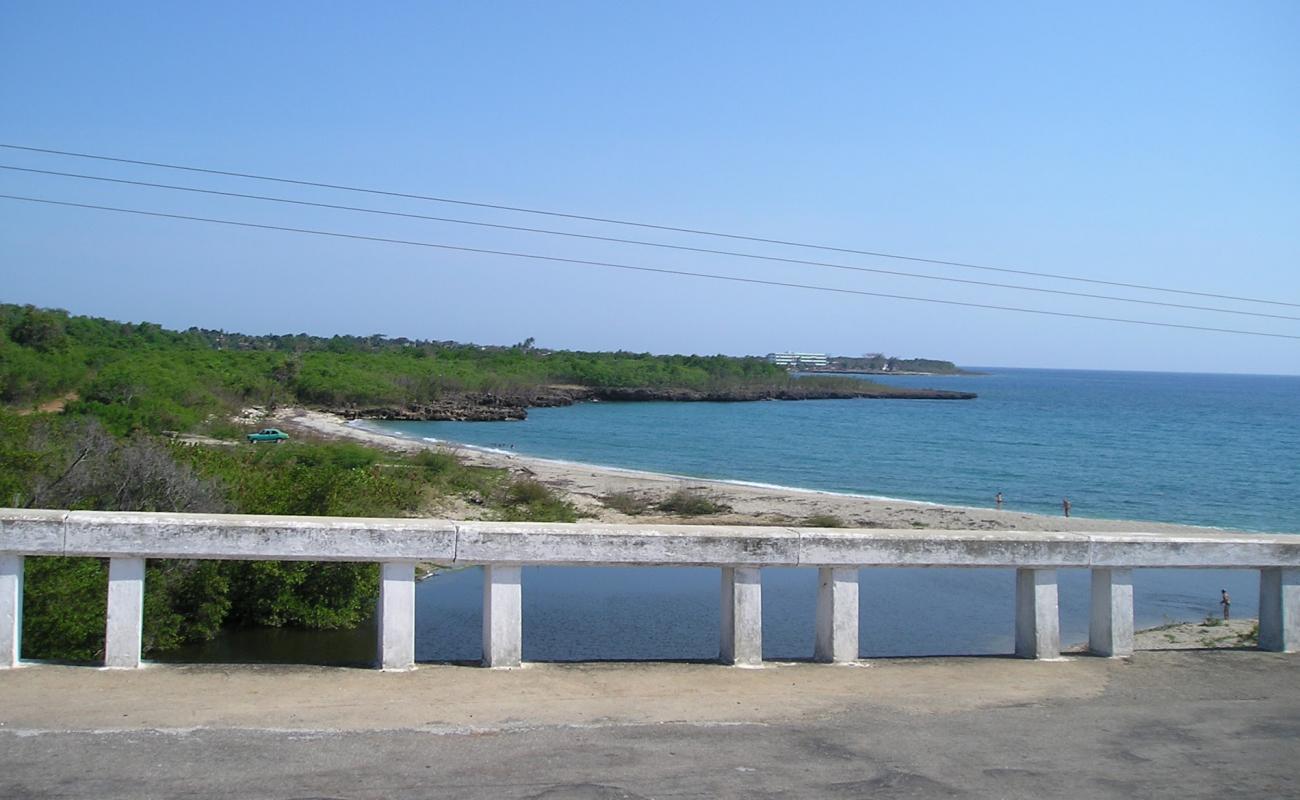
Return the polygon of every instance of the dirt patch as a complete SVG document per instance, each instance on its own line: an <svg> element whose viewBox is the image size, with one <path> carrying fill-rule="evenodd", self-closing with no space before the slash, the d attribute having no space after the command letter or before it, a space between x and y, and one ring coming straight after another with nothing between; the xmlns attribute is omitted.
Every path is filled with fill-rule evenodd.
<svg viewBox="0 0 1300 800"><path fill-rule="evenodd" d="M69 403L76 401L79 397L76 392L70 392L62 396L45 402L33 408L29 408L15 409L15 413L23 416L35 413L61 413Z"/></svg>

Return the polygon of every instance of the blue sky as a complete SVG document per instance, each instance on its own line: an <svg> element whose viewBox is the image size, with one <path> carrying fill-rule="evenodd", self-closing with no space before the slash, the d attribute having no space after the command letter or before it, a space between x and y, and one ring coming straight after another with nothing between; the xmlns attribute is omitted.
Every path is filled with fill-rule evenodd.
<svg viewBox="0 0 1300 800"><path fill-rule="evenodd" d="M783 4L769 3L156 4L46 3L0 4L0 141L308 179L1300 303L1300 6L1292 2ZM508 344L532 335L543 346L666 352L876 351L989 365L1300 373L1300 342L1104 323L542 263L0 201L0 298L115 318L256 332L370 333ZM0 192L888 293L1299 335L1300 322L1116 303L753 261L114 186L0 170ZM738 243L1 150L0 163L686 244L1300 317L1300 308L1235 303Z"/></svg>

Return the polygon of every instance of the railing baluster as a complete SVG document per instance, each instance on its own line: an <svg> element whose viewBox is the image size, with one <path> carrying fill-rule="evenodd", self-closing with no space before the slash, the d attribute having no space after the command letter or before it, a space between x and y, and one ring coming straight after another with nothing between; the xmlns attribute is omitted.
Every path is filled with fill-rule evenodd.
<svg viewBox="0 0 1300 800"><path fill-rule="evenodd" d="M18 555L0 555L0 669L16 667L19 663L21 655L24 556Z"/></svg>
<svg viewBox="0 0 1300 800"><path fill-rule="evenodd" d="M1266 568L1260 570L1259 635L1259 645L1261 649L1278 652L1295 652L1300 649L1300 568Z"/></svg>
<svg viewBox="0 0 1300 800"><path fill-rule="evenodd" d="M409 670L415 667L415 566L414 562L384 562L380 564L381 575L380 594L378 602L378 665L383 670Z"/></svg>
<svg viewBox="0 0 1300 800"><path fill-rule="evenodd" d="M1130 657L1134 650L1134 624L1132 571L1128 569L1106 568L1091 569L1091 606L1089 640L1089 649L1094 654L1109 657Z"/></svg>
<svg viewBox="0 0 1300 800"><path fill-rule="evenodd" d="M760 568L730 566L722 568L721 605L721 633L720 660L724 663L740 666L762 666L762 613Z"/></svg>
<svg viewBox="0 0 1300 800"><path fill-rule="evenodd" d="M1020 568L1016 574L1016 599L1015 654L1023 658L1042 659L1057 658L1060 654L1059 612L1058 607L1057 576L1055 569Z"/></svg>
<svg viewBox="0 0 1300 800"><path fill-rule="evenodd" d="M146 563L144 558L122 558L110 558L109 571L105 653L104 665L109 668L135 668L140 667L143 632L143 606Z"/></svg>
<svg viewBox="0 0 1300 800"><path fill-rule="evenodd" d="M483 665L490 667L516 667L521 664L522 646L522 620L521 567L506 565L489 565L483 567Z"/></svg>
<svg viewBox="0 0 1300 800"><path fill-rule="evenodd" d="M825 568L819 568L819 587L816 617L816 632L814 660L825 663L843 663L857 660L859 653L859 570L855 568Z"/></svg>

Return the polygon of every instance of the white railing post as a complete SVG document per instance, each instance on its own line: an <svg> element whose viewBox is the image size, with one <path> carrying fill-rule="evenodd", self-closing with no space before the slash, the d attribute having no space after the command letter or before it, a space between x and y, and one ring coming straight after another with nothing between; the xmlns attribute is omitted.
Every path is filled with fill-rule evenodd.
<svg viewBox="0 0 1300 800"><path fill-rule="evenodd" d="M1024 658L1046 659L1060 657L1060 643L1057 578L1056 569L1019 568L1016 573L1016 600L1015 655Z"/></svg>
<svg viewBox="0 0 1300 800"><path fill-rule="evenodd" d="M1132 569L1095 568L1091 570L1091 607L1089 637L1089 650L1094 654L1107 657L1127 657L1134 653L1134 623Z"/></svg>
<svg viewBox="0 0 1300 800"><path fill-rule="evenodd" d="M483 665L490 667L516 667L521 664L522 648L522 617L521 566L490 565L483 568Z"/></svg>
<svg viewBox="0 0 1300 800"><path fill-rule="evenodd" d="M23 586L23 574L24 560L22 556L5 554L0 556L0 669L16 667L19 663L21 656Z"/></svg>
<svg viewBox="0 0 1300 800"><path fill-rule="evenodd" d="M1300 568L1265 568L1260 570L1259 620L1259 647L1264 650L1279 652L1295 652L1300 649Z"/></svg>
<svg viewBox="0 0 1300 800"><path fill-rule="evenodd" d="M104 666L110 668L136 668L140 666L143 634L143 609L146 562L144 558L128 558L110 558L107 606L107 617Z"/></svg>
<svg viewBox="0 0 1300 800"><path fill-rule="evenodd" d="M740 666L762 666L762 614L760 569L755 567L723 567L721 584L721 627L720 660L724 663Z"/></svg>
<svg viewBox="0 0 1300 800"><path fill-rule="evenodd" d="M380 566L380 593L378 601L378 659L380 670L409 670L415 667L415 564L411 562L382 562Z"/></svg>
<svg viewBox="0 0 1300 800"><path fill-rule="evenodd" d="M826 663L843 663L857 660L859 653L859 572L857 568L832 568L824 567L819 569L819 587L816 616L816 632L814 660Z"/></svg>

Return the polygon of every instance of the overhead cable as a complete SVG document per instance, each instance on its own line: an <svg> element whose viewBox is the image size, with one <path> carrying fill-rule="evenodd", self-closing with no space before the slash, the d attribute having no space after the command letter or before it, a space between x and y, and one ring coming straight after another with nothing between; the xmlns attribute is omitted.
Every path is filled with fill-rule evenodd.
<svg viewBox="0 0 1300 800"><path fill-rule="evenodd" d="M1267 313L1116 296L958 278L792 258L745 252L724 250L528 227L327 203L264 195L224 191L203 188L39 169L0 164L0 169L94 181L253 200L437 222L633 245L790 264L814 266L849 271L1067 296L1273 319L1300 320L1298 316Z"/></svg>
<svg viewBox="0 0 1300 800"><path fill-rule="evenodd" d="M1086 277L891 253L700 229L501 204L354 186L152 161L4 143L0 143L1 148L135 165L360 193L562 218L582 221L736 240L946 266L1142 290L1300 308L1300 303L1105 280Z"/></svg>
<svg viewBox="0 0 1300 800"><path fill-rule="evenodd" d="M1295 335L1093 315L912 296L709 273L490 249L349 233L221 219L4 194L0 194L0 199L206 223L336 238L439 249L449 251L491 255L667 275L842 294L874 297L1049 316L1158 327L1296 340L1300 340L1300 335Z"/></svg>

